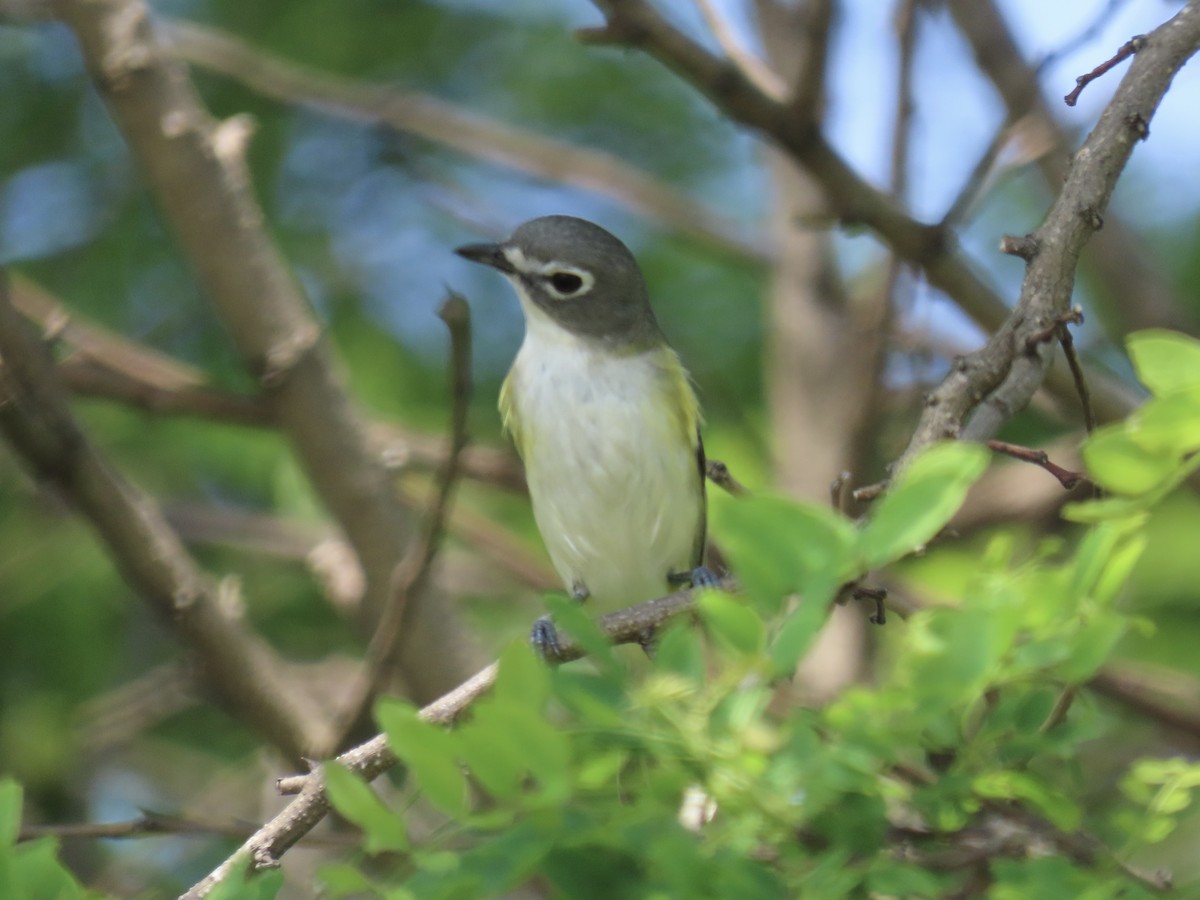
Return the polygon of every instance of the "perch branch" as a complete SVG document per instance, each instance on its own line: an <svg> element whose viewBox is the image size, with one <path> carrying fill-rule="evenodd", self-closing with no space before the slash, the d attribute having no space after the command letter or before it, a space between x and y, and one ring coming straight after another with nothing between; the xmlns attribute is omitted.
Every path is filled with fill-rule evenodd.
<svg viewBox="0 0 1200 900"><path fill-rule="evenodd" d="M277 866L282 855L321 821L330 808L320 767L307 774L281 779L278 783L279 792L295 797L284 809L252 835L239 849L182 896L181 900L201 900L239 865L263 868ZM687 589L606 615L597 620L598 628L615 643L639 643L649 629L660 628L671 619L692 609L693 590ZM498 671L494 662L444 696L424 707L418 714L422 720L436 724L451 724L492 687ZM384 734L378 736L338 756L337 762L368 780L374 779L399 761L389 748ZM568 635L562 634L559 660L565 662L580 658L584 649ZM734 582L727 580L720 586L725 589L734 589Z"/></svg>

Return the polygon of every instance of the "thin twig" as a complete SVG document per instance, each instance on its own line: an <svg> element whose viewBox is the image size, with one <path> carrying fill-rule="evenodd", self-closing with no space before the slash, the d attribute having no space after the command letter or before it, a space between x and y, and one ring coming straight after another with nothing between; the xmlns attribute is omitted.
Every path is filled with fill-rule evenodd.
<svg viewBox="0 0 1200 900"><path fill-rule="evenodd" d="M789 112L801 123L816 123L822 115L826 96L829 71L829 53L833 42L830 38L837 12L835 0L811 0L805 4L794 6L789 13L803 17L803 26L795 51L799 58L799 66L795 76L791 99L788 104ZM759 17L765 16L764 7L770 4L778 8L784 6L772 0L759 0Z"/></svg>
<svg viewBox="0 0 1200 900"><path fill-rule="evenodd" d="M22 824L17 841L27 841L49 836L61 839L128 839L167 835L178 836L219 836L244 839L254 833L255 828L252 824L204 820L192 817L159 813L145 810L136 818L122 821L99 823L45 824ZM337 849L348 849L361 844L361 835L347 833L332 834L317 836L310 834L304 836L304 846Z"/></svg>
<svg viewBox="0 0 1200 900"><path fill-rule="evenodd" d="M1200 747L1200 706L1195 702L1200 693L1200 685L1193 679L1175 675L1175 679L1181 682L1182 690L1170 692L1157 689L1146 683L1147 679L1136 676L1124 668L1105 667L1087 685L1088 689L1127 708L1137 714L1186 737Z"/></svg>
<svg viewBox="0 0 1200 900"><path fill-rule="evenodd" d="M1120 9L1129 0L1109 0L1106 4L1095 12L1091 21L1074 36L1046 55L1037 64L1033 70L1039 76L1059 60L1077 51L1098 37L1103 30L1114 20Z"/></svg>
<svg viewBox="0 0 1200 900"><path fill-rule="evenodd" d="M859 585L855 585L850 592L852 599L860 601L870 601L874 607L874 611L869 617L869 621L873 624L882 626L886 624L887 620L886 612L888 596L888 590L880 588L869 588Z"/></svg>
<svg viewBox="0 0 1200 900"><path fill-rule="evenodd" d="M1064 99L1065 104L1071 107L1075 106L1082 91L1086 85L1105 74L1121 62L1131 57L1143 48L1146 42L1146 35L1136 35L1120 47L1112 57L1098 65L1090 72L1076 78L1076 86Z"/></svg>
<svg viewBox="0 0 1200 900"><path fill-rule="evenodd" d="M991 450L1011 457L1041 467L1057 479L1064 489L1071 490L1082 482L1091 482L1085 473L1068 470L1052 462L1045 451L1036 450L999 440L991 439L985 443Z"/></svg>
<svg viewBox="0 0 1200 900"><path fill-rule="evenodd" d="M1035 352L1037 344L1045 344L1059 337L1063 326L1070 324L1083 324L1083 313L1081 307L1075 306L1051 318L1049 323L1028 333L1025 338L1025 352Z"/></svg>
<svg viewBox="0 0 1200 900"><path fill-rule="evenodd" d="M1045 720L1039 728L1039 733L1045 734L1058 727L1066 721L1068 713L1079 691L1079 685L1072 684L1067 686L1059 695L1052 709Z"/></svg>
<svg viewBox="0 0 1200 900"><path fill-rule="evenodd" d="M878 482L873 484L864 486L853 490L851 494L852 499L860 503L867 503L879 498L887 490L888 482Z"/></svg>
<svg viewBox="0 0 1200 900"><path fill-rule="evenodd" d="M705 474L707 479L733 496L746 496L750 494L749 490L734 477L724 462L713 459L707 459L705 463Z"/></svg>
<svg viewBox="0 0 1200 900"><path fill-rule="evenodd" d="M392 675L410 599L417 591L422 590L443 542L450 505L459 479L461 454L468 442L467 423L472 386L470 309L466 299L456 292L450 291L437 312L450 333L450 392L451 398L450 447L437 478L437 488L418 534L394 572L392 599L381 615L367 650L367 672L351 693L352 698L341 721L339 745L354 727L368 716L373 699Z"/></svg>
<svg viewBox="0 0 1200 900"><path fill-rule="evenodd" d="M1006 118L996 131L988 145L939 223L939 227L943 229L955 228L962 224L968 212L982 194L990 176L1002 151L1008 146L1013 137L1014 123L1010 118Z"/></svg>
<svg viewBox="0 0 1200 900"><path fill-rule="evenodd" d="M847 509L847 501L850 496L850 486L851 472L843 470L830 482L830 502L833 509L839 512L846 513Z"/></svg>
<svg viewBox="0 0 1200 900"><path fill-rule="evenodd" d="M715 39L732 64L736 65L748 79L766 94L781 102L787 96L787 88L782 78L768 67L765 61L748 51L738 39L731 24L723 17L710 0L694 0Z"/></svg>
<svg viewBox="0 0 1200 900"><path fill-rule="evenodd" d="M888 255L885 279L881 292L872 299L873 310L863 303L863 313L870 316L869 331L875 333L861 342L862 355L859 364L871 373L859 401L866 412L863 417L864 426L858 432L858 446L853 448L847 462L852 468L867 459L879 433L876 425L883 412L882 407L886 396L885 373L891 337L898 312L912 305L921 271L893 248ZM912 118L916 110L914 83L920 9L917 0L898 0L895 15L895 27L898 48L895 97L891 139L890 196L898 208L908 208L910 193L910 162L913 134ZM853 494L842 498L843 505L849 499L858 499ZM849 506L843 506L842 511L850 513Z"/></svg>
<svg viewBox="0 0 1200 900"><path fill-rule="evenodd" d="M1079 397L1086 431L1089 435L1096 429L1096 422L1091 403L1090 393L1084 372L1076 351L1072 334L1066 323L1059 326L1058 338L1074 380ZM1083 320L1082 308L1074 307L1077 314L1076 322L1080 324Z"/></svg>

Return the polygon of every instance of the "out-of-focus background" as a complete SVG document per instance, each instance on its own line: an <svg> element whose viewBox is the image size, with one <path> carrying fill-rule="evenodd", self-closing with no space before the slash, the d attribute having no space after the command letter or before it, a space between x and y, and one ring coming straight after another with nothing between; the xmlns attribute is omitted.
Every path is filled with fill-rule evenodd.
<svg viewBox="0 0 1200 900"><path fill-rule="evenodd" d="M249 168L267 226L309 297L361 405L381 428L403 496L419 511L430 493L449 421L448 338L436 312L448 285L473 303L474 381L467 468L435 575L444 602L461 611L480 663L541 613L540 591L554 587L494 406L499 384L523 334L519 309L504 280L454 257L454 245L499 236L533 216L562 212L595 220L626 240L642 264L662 326L692 372L706 412L705 445L751 488L772 486L820 503L843 468L857 485L877 481L905 445L924 394L984 332L868 231L830 222L816 184L656 62L632 50L581 44L572 32L601 22L587 2L175 0L152 5L214 117L250 116ZM340 583L337 535L287 442L251 407L256 386L181 254L63 24L23 19L0 3L0 252L20 308L53 334L75 410L103 454L153 497L206 571L239 582L246 621L293 665L297 684L331 710L362 652L354 584ZM709 48L748 53L786 86L794 76L800 8L832 7L833 23L817 33L828 56L822 122L834 146L861 175L924 221L938 222L954 204L960 251L1011 305L1025 268L996 249L1001 235L1032 231L1058 190L1069 158L1110 98L1124 67L1089 85L1073 109L1060 98L1134 34L1152 30L1181 6L1160 0L788 3L783 0L663 0L657 8ZM87 525L0 447L0 769L25 784L30 818L47 823L132 819L144 808L236 830L271 809L270 777L288 769L247 723L210 702L177 639L125 583ZM1123 177L1102 228L1083 257L1076 297L1088 320L1075 336L1083 360L1133 397L1139 396L1121 348L1126 332L1161 325L1194 333L1200 314L1199 68L1182 70ZM1165 698L1200 705L1195 659L1200 503L1186 492L1156 511L1149 548L1135 575L1130 601L1152 624L1125 641L1121 665ZM1055 512L1068 496L1044 471L1014 463L996 465L959 521L965 544L913 569L913 594L955 581L924 570L966 568L986 535L1005 528L1031 547L1043 535L1073 536ZM63 854L88 882L116 893L158 895L186 887L229 851L229 838L185 836L121 842L67 840ZM868 633L861 610L841 610L805 677L815 698L863 676L886 634ZM1062 398L1040 396L1002 435L1073 465L1082 419ZM1131 727L1093 761L1098 795L1120 763L1143 751L1195 753L1199 737L1114 707ZM175 409L160 396L197 383L213 389L214 407ZM1196 863L1162 851L1179 876Z"/></svg>

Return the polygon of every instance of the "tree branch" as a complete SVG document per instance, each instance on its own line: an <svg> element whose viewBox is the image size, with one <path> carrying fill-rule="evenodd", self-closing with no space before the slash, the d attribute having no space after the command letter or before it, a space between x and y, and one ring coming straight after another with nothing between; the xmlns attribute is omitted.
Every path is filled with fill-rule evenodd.
<svg viewBox="0 0 1200 900"><path fill-rule="evenodd" d="M985 439L1027 402L1042 381L1050 358L1044 343L1029 340L1069 311L1079 254L1089 237L1103 226L1103 216L1115 184L1179 67L1200 48L1200 5L1195 0L1150 35L1097 124L1076 155L1064 186L1040 227L1029 237L1030 251L1021 293L1011 316L982 349L963 358L930 397L900 464L928 445L945 438ZM978 406L976 415L964 429L964 420Z"/></svg>
<svg viewBox="0 0 1200 900"><path fill-rule="evenodd" d="M260 378L279 427L290 440L306 473L354 547L366 576L365 628L388 600L392 572L415 533L415 519L398 500L386 469L372 452L364 419L346 391L341 373L297 283L261 225L263 216L253 197L243 156L247 127L238 117L218 125L204 111L185 69L155 32L144 0L63 0L59 10L78 39L89 72L112 112L204 290L224 320L248 368ZM436 696L470 670L468 641L449 604L431 602L424 596L415 598L402 666L408 687L416 698Z"/></svg>
<svg viewBox="0 0 1200 900"><path fill-rule="evenodd" d="M285 665L264 642L248 632L236 611L241 605L234 580L215 582L194 563L152 499L128 482L94 448L71 414L56 378L50 353L7 299L7 277L0 277L0 428L26 465L40 478L52 484L66 496L95 529L124 578L174 628L183 642L197 655L203 680L222 703L296 762L324 744L324 728L287 675Z"/></svg>
<svg viewBox="0 0 1200 900"><path fill-rule="evenodd" d="M777 102L762 92L738 70L679 31L644 0L592 0L606 17L605 27L581 31L580 38L591 43L615 43L642 48L712 100L715 105L734 120L770 138L821 184L833 213L845 224L862 224L873 230L899 257L923 270L930 284L951 298L987 332L1001 331L1011 312L1002 299L977 276L958 250L951 234L910 217L888 196L867 184L831 146L811 118L798 118L792 105ZM1131 409L1126 397L1098 383L1095 399L1098 416L1107 422L1121 417ZM1061 399L1074 398L1074 385L1065 365L1053 369L1045 381ZM998 352L983 357L984 368L994 369L991 383L980 381L983 393L996 387L1006 367L1006 353ZM957 415L960 420L978 399Z"/></svg>
<svg viewBox="0 0 1200 900"><path fill-rule="evenodd" d="M1040 89L1037 71L1027 63L995 0L952 0L947 5L957 27L969 43L980 71L991 81L1012 122L1031 116L1050 137L1055 150L1037 156L1037 165L1049 190L1057 193L1067 176L1069 150L1077 140L1065 129ZM1183 303L1163 273L1162 266L1153 260L1120 217L1109 212L1104 229L1093 237L1091 247L1084 260L1095 276L1091 281L1099 320L1114 337L1138 328L1167 327L1187 330L1196 320L1187 316L1188 303ZM1138 297L1138 303L1129 303L1129 297Z"/></svg>
<svg viewBox="0 0 1200 900"><path fill-rule="evenodd" d="M608 196L632 210L724 250L751 258L764 259L764 243L744 236L744 230L646 172L632 167L612 155L547 138L471 112L433 97L380 84L370 84L293 63L216 29L176 20L165 23L165 29L180 56L191 63L235 79L266 96L315 108L336 116L388 126L402 132L417 135L468 156L532 175Z"/></svg>

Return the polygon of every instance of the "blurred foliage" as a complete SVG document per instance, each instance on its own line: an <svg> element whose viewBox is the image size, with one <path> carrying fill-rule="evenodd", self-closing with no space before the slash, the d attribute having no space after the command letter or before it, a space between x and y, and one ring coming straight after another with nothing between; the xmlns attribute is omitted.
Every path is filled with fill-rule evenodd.
<svg viewBox="0 0 1200 900"><path fill-rule="evenodd" d="M829 512L765 494L743 504L715 502L717 531L750 589L750 606L707 598L701 632L671 630L645 681L604 662L547 673L510 648L498 692L460 732L423 728L398 701L378 711L424 799L452 823L432 840L398 828L396 812L338 774L331 788L346 818L364 827L371 859L330 864L320 876L334 895L404 884L416 897L507 888L537 875L566 895L770 896L803 882L806 898L856 891L935 897L954 880L880 853L889 813L902 806L949 831L987 804L1016 799L1061 828L1081 820L1126 857L1196 879L1194 769L1179 756L1195 746L1083 693L1063 727L1038 732L1061 688L1084 681L1105 658L1195 678L1200 501L1180 480L1193 464L1196 388L1166 366L1181 340L1152 333L1133 342L1132 361L1156 399L1136 418L1097 434L1086 455L1112 496L1039 533L1020 521L943 543L896 568L913 593L941 604L878 632L875 680L818 712L769 704L768 680L801 656L839 583L861 564L888 562L929 541L980 467L968 449L930 458L860 531ZM253 115L250 172L273 235L300 277L345 365L355 398L373 415L432 433L446 427L445 334L434 313L447 281L474 299L477 366L471 433L477 444L502 446L494 398L521 335L520 314L506 285L457 261L448 249L487 229L565 210L599 220L630 242L646 272L661 322L696 377L708 420L705 445L751 487L771 484L770 426L763 402L765 264L676 235L629 213L610 198L521 176L418 139L264 98L235 81L197 69L194 79L214 116ZM0 896L83 896L46 839L13 846L19 809L31 823L132 819L140 806L257 822L271 769L251 730L188 691L166 691L164 671L186 670L171 631L138 602L64 498L34 484L0 445L0 770L24 786L0 786ZM163 0L156 11L214 25L281 56L331 73L428 93L547 136L610 152L719 209L754 234L771 203L759 148L671 74L636 52L578 46L569 29L597 21L587 4L443 2L255 2ZM0 24L0 261L57 295L70 311L193 365L214 384L247 393L256 387L196 286L60 24ZM270 430L156 415L82 398L73 406L104 454L179 516L195 507L321 529L323 517L284 440ZM329 683L363 647L350 618L320 591L298 552L263 552L236 532L189 538L206 569L241 579L248 621L276 648ZM160 896L185 888L237 846L233 839L170 836L123 843L65 840L61 857L89 884L117 896ZM455 537L449 551L465 558L459 596L490 649L525 631L542 604ZM997 863L995 897L1105 896L1128 883L1106 867L1087 870L1053 857ZM1004 178L963 238L965 247L994 247L996 234L1030 228L1045 208L1046 189L1024 168ZM1187 303L1200 298L1200 228L1177 211L1165 220L1154 207L1154 246ZM458 500L541 554L523 497L466 484ZM875 289L882 252L869 237L837 235L839 265L852 293ZM960 346L973 334L944 300L918 295L904 323ZM926 351L895 353L888 386L918 394L947 364ZM700 784L721 810L699 839L675 823L682 795ZM1069 431L1063 421L1037 410L1012 421L1005 436L1036 446ZM1132 371L1118 345L1090 325L1084 352L1128 381ZM906 782L894 767L922 764L928 751L952 760L930 785ZM1010 288L1020 273L1010 259L981 254L981 266ZM277 877L227 887L229 897L273 895ZM881 425L892 445L905 439L910 404ZM781 598L800 588L809 601L795 608ZM688 23L691 4L665 4ZM969 169L979 148L957 149ZM879 470L897 447L878 449Z"/></svg>
<svg viewBox="0 0 1200 900"><path fill-rule="evenodd" d="M700 625L680 624L665 633L648 676L639 680L602 648L591 671L569 666L548 670L521 644L504 651L495 688L450 732L419 721L413 707L384 700L377 715L410 777L450 824L425 841L409 839L402 813L341 768L330 771L330 793L337 810L362 829L372 865L349 861L326 866L320 877L333 896L457 897L498 896L534 881L565 897L943 897L963 888L976 866L960 862L973 846L993 882L989 897L1154 897L1122 864L1173 834L1200 784L1200 766L1181 758L1143 758L1124 771L1119 791L1093 795L1078 760L1079 746L1105 740L1123 726L1112 712L1080 696L1066 719L1055 710L1098 671L1133 621L1121 608L1130 574L1145 546L1145 515L1102 499L1078 504L1074 516L1092 523L1070 549L1056 541L1027 554L1002 537L992 540L964 584L963 603L921 609L896 626L875 685L852 688L820 711L774 701L778 674L790 672L823 619L821 612L840 583L866 562L883 565L928 542L946 523L986 465L982 448L951 443L934 448L916 461L864 526L858 528L826 511L779 498L727 501L717 511L745 586L744 600L709 593L698 600ZM1155 434L1155 446L1172 445L1176 473L1200 445L1185 418ZM1078 838L1082 828L1116 849L1122 862ZM1110 444L1101 436L1090 445L1088 458L1105 466ZM1149 489L1126 497L1148 509L1156 502ZM580 616L567 627L588 629ZM1200 343L1174 341L1200 352Z"/></svg>

